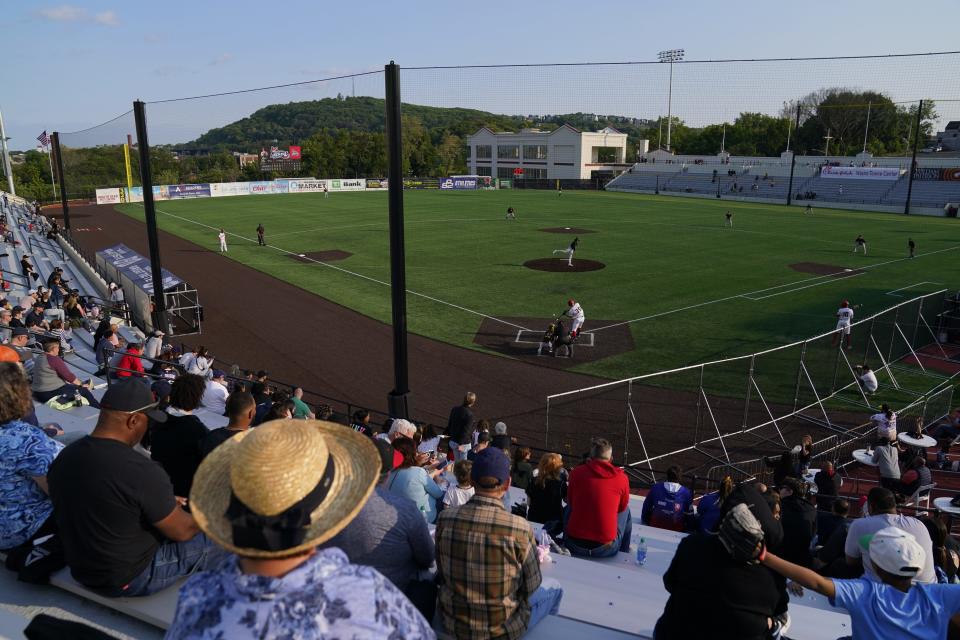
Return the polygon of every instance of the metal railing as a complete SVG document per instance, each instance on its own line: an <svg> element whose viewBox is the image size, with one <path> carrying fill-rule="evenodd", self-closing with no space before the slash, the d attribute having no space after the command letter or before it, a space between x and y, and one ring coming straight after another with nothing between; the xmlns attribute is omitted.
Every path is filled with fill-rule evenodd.
<svg viewBox="0 0 960 640"><path fill-rule="evenodd" d="M731 453L731 446L756 452L759 447L782 450L786 446L785 429L818 428L840 436L839 443L862 435L843 426L849 420L850 404L860 411L873 407L858 382L854 364L869 363L889 381L889 387L915 415L923 415L926 420L941 417L928 414L935 409L945 415L956 376L928 375L918 352L921 348L941 349L935 327L939 326L946 290L910 299L851 325L851 351L841 348L837 330L757 353L610 382L546 397L545 449L572 450L585 434L609 439L623 454L623 461L654 480L653 465L667 465L669 460L723 465L754 464L741 453ZM910 358L917 377L931 386L917 393L900 384L895 364Z"/></svg>

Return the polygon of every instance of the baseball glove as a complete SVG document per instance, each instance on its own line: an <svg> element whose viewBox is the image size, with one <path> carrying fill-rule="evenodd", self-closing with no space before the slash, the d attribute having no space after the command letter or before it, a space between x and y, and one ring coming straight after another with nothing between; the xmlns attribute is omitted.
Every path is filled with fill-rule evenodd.
<svg viewBox="0 0 960 640"><path fill-rule="evenodd" d="M727 513L722 522L719 531L719 538L724 547L735 561L750 564L755 564L760 553L764 539L764 533L759 522L746 504L740 503L735 506Z"/></svg>

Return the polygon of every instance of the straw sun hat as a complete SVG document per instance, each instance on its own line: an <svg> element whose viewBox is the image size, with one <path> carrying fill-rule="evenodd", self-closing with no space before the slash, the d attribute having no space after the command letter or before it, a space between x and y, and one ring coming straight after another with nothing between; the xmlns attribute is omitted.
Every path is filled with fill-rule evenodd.
<svg viewBox="0 0 960 640"><path fill-rule="evenodd" d="M242 432L220 445L207 456L196 472L190 495L192 513L201 530L221 547L240 556L262 558L285 557L310 549L333 537L356 516L374 489L380 469L380 456L368 437L337 424L322 421L285 419L272 421L254 429Z"/></svg>

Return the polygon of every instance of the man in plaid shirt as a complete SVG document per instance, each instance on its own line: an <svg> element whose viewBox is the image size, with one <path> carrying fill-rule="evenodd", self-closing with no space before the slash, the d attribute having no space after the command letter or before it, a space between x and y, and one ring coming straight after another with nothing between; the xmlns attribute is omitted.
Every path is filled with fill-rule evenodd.
<svg viewBox="0 0 960 640"><path fill-rule="evenodd" d="M442 626L440 638L503 639L516 640L546 616L557 613L563 592L556 580L542 580L536 546L529 523L507 511L503 503L503 497L510 485L510 461L501 449L490 447L476 454L471 473L476 495L463 506L441 511L436 526L437 572L440 577L439 603Z"/></svg>

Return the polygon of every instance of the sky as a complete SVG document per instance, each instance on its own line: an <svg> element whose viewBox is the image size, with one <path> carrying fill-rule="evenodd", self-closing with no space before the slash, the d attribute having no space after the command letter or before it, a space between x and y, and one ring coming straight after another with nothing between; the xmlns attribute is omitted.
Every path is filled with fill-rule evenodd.
<svg viewBox="0 0 960 640"><path fill-rule="evenodd" d="M498 2L464 5L425 0L338 3L296 0L269 3L168 0L162 3L81 0L69 4L7 0L4 4L4 59L0 66L0 104L12 150L32 148L40 131L76 132L129 112L133 99L146 100L152 143L185 142L211 127L224 125L267 104L352 94L383 96L382 73L282 89L178 103L150 103L160 100L379 71L392 59L404 68L428 66L653 61L661 49L684 48L688 60L899 54L960 49L934 25L960 23L960 1L926 0L922 12L906 20L903 0L808 0L798 3L686 0L682 3L635 1L600 5L562 0L537 5ZM676 64L671 88L668 65L436 70L404 71L400 81L404 101L442 106L468 106L506 113L542 114L580 111L652 118L666 112L669 92L672 113L695 125L731 120L742 110L776 113L783 101L826 85L885 89L896 101L939 97L942 117L960 119L959 55L947 58L789 63ZM68 139L77 144L113 144L134 131L132 116L125 115L112 123Z"/></svg>

